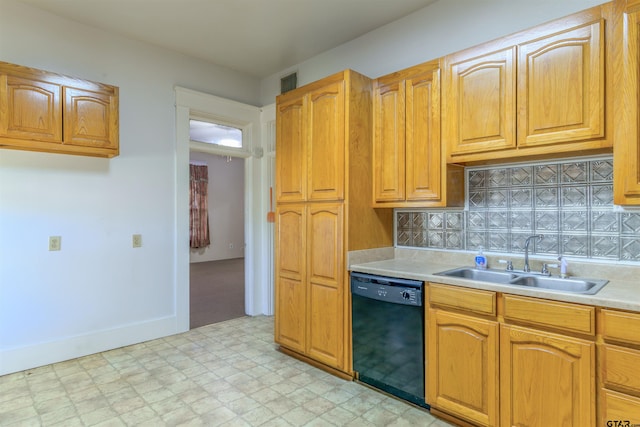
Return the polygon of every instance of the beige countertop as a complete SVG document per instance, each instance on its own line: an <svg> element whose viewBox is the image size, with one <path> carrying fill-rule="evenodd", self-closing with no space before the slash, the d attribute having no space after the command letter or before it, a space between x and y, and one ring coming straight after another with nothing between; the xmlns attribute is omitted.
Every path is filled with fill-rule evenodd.
<svg viewBox="0 0 640 427"><path fill-rule="evenodd" d="M419 280L520 295L583 304L640 312L640 266L599 263L585 263L588 265L570 262L569 274L571 269L583 271L585 274L572 274L572 276L596 279L606 279L610 282L594 295L589 295L548 290L511 285L503 285L445 276L436 276L435 273L458 267L471 266L469 254L400 250L385 251L383 256L379 249L370 257L363 251L350 258L349 270L378 275ZM490 267L498 266L497 259L489 259ZM378 259L392 254L393 258ZM539 260L540 264L548 260ZM518 267L514 258L514 264Z"/></svg>

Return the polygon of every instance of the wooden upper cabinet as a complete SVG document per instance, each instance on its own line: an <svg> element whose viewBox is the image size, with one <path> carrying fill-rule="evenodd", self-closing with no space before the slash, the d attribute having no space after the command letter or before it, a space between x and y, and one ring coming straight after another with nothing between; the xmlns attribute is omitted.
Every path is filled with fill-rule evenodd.
<svg viewBox="0 0 640 427"><path fill-rule="evenodd" d="M585 154L585 150L609 150L613 143L611 136L612 98L611 78L605 78L612 65L611 48L607 48L607 40L613 40L613 5L607 3L525 31L445 57L443 124L443 135L447 149L447 161L451 163L517 158L525 156L548 156Z"/></svg>
<svg viewBox="0 0 640 427"><path fill-rule="evenodd" d="M65 87L64 92L65 105L64 118L64 143L72 145L118 149L118 117L117 104L114 100L112 93L90 91L79 88Z"/></svg>
<svg viewBox="0 0 640 427"><path fill-rule="evenodd" d="M344 81L330 81L326 84L297 98L283 100L277 104L277 153L276 160L277 202L284 202L343 200L345 189L345 96Z"/></svg>
<svg viewBox="0 0 640 427"><path fill-rule="evenodd" d="M61 97L62 89L60 85L45 82L34 79L20 77L2 73L0 77L0 137L16 138L61 143L62 139L62 104Z"/></svg>
<svg viewBox="0 0 640 427"><path fill-rule="evenodd" d="M441 179L441 171L440 116L440 73L438 69L426 74L417 76L406 80L406 118L405 122L406 132L406 148L405 152L406 166L406 201L432 200L440 200L442 196Z"/></svg>
<svg viewBox="0 0 640 427"><path fill-rule="evenodd" d="M111 157L119 155L119 89L114 86L91 82L12 64L0 62L0 145L9 148L94 156Z"/></svg>
<svg viewBox="0 0 640 427"><path fill-rule="evenodd" d="M405 197L405 86L404 81L397 81L390 84L377 84L374 91L374 201L403 201Z"/></svg>
<svg viewBox="0 0 640 427"><path fill-rule="evenodd" d="M448 56L445 61L446 79L447 83L445 97L445 133L449 154L462 154L514 148L516 144L515 113L516 91L516 51L515 46L494 52L482 53L478 51L468 51Z"/></svg>
<svg viewBox="0 0 640 427"><path fill-rule="evenodd" d="M308 188L308 200L344 200L345 164L345 97L344 82L340 81L318 89L308 94L307 116L309 137L308 142L309 155Z"/></svg>
<svg viewBox="0 0 640 427"><path fill-rule="evenodd" d="M377 80L374 89L373 197L374 207L415 207L438 206L458 206L463 204L464 188L463 170L455 166L447 166L441 147L441 124L440 65L437 61L423 64L382 77Z"/></svg>
<svg viewBox="0 0 640 427"><path fill-rule="evenodd" d="M640 76L640 2L629 1L629 5L619 15L622 21L616 27L616 41L619 48L616 52L615 64L614 85L616 92L615 115L616 119L615 124L614 167L614 203L621 205L640 205L640 131L639 127L640 109L638 103L640 92L639 80ZM626 2L622 0L617 3L624 8Z"/></svg>
<svg viewBox="0 0 640 427"><path fill-rule="evenodd" d="M276 176L276 198L278 202L293 201L305 201L307 184L306 132L303 112L306 98L302 97L278 104L276 126L277 137Z"/></svg>
<svg viewBox="0 0 640 427"><path fill-rule="evenodd" d="M590 23L546 36L530 42L520 44L518 48L518 146L530 146L603 138L605 134L605 54L604 19L599 19Z"/></svg>

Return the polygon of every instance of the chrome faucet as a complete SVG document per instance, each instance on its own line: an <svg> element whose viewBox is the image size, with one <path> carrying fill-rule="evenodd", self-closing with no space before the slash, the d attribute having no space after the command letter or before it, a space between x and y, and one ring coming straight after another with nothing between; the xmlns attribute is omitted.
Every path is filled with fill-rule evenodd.
<svg viewBox="0 0 640 427"><path fill-rule="evenodd" d="M529 259L529 246L531 239L538 239L539 242L543 239L544 235L540 234L537 235L532 235L526 238L524 246L525 253L524 258L524 264L523 271L527 273L530 272Z"/></svg>

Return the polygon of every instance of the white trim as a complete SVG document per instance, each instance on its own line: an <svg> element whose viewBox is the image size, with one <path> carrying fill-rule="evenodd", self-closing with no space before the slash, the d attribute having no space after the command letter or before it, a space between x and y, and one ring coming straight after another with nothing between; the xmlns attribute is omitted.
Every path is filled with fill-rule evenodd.
<svg viewBox="0 0 640 427"><path fill-rule="evenodd" d="M59 340L44 342L22 347L3 349L0 355L0 375L21 371L97 353L175 334L176 317L170 316L99 331L91 331L85 334L67 337Z"/></svg>
<svg viewBox="0 0 640 427"><path fill-rule="evenodd" d="M262 278L265 276L265 262L262 252L264 230L263 223L263 203L261 199L262 160L250 154L262 146L260 119L261 108L256 107L176 86L176 195L176 247L175 251L176 269L176 311L179 330L189 330L189 255L188 232L188 172L189 152L192 147L199 151L245 158L245 310L248 315L264 314L264 298L266 294ZM206 118L243 129L243 138L248 138L242 149L236 149L214 146L203 147L198 143L189 140L189 119L194 117Z"/></svg>
<svg viewBox="0 0 640 427"><path fill-rule="evenodd" d="M270 133L275 124L276 114L275 103L268 106L263 107L261 116L263 140L266 153L265 158L262 177L264 200L265 205L269 210L269 188L273 188L273 194L276 194L275 189L275 164L274 166L275 151L270 151L268 147L275 147L275 134ZM265 260L265 292L263 300L263 313L267 315L274 315L274 285L275 280L274 259L275 248L274 245L274 238L275 228L273 223L267 223L264 232L264 236L263 240L264 244L262 253ZM273 208L275 211L275 198L272 202Z"/></svg>

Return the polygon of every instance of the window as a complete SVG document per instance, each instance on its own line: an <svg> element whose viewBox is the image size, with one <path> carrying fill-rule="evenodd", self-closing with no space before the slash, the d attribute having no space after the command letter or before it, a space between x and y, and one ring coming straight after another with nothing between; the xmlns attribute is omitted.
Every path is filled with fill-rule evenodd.
<svg viewBox="0 0 640 427"><path fill-rule="evenodd" d="M198 120L190 119L190 140L204 143L233 148L243 148L243 139L242 130L234 127Z"/></svg>

